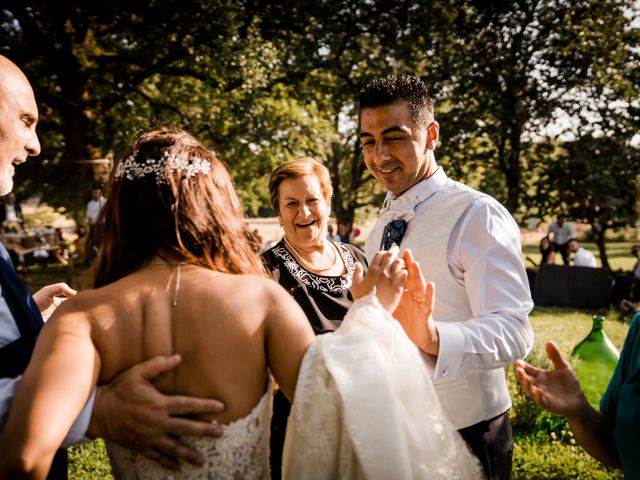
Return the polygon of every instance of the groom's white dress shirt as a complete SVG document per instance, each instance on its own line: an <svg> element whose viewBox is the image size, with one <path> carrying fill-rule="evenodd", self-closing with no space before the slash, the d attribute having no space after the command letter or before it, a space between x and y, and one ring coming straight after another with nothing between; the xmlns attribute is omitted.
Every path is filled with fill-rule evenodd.
<svg viewBox="0 0 640 480"><path fill-rule="evenodd" d="M431 177L418 183L399 197L389 193L382 208L380 218L369 234L365 248L369 261L379 249L384 226L393 218L403 218L408 221L407 230L399 247L411 249L427 280L436 282L435 319L440 341L440 351L437 357L424 355L433 368L436 391L444 410L458 430L506 412L511 403L503 367L527 355L533 345L533 332L527 317L533 306L522 258L519 228L509 212L493 198L452 180L439 168Z"/></svg>

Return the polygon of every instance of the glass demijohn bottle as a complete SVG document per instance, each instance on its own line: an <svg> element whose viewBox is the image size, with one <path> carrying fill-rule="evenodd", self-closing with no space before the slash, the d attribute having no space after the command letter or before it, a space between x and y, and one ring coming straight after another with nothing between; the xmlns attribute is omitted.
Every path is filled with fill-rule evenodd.
<svg viewBox="0 0 640 480"><path fill-rule="evenodd" d="M603 329L604 316L594 314L592 330L585 338L574 347L571 356L578 359L575 371L587 399L597 410L601 396L605 391L619 358L619 352L607 336Z"/></svg>

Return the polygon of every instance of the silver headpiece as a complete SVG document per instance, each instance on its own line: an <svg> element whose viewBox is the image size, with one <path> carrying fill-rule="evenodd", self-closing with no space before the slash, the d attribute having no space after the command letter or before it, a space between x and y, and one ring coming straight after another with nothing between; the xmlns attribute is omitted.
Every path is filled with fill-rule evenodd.
<svg viewBox="0 0 640 480"><path fill-rule="evenodd" d="M211 169L211 165L209 161L196 157L188 159L165 151L163 155L159 160L150 158L141 163L135 161L136 151L117 165L114 179L121 179L125 178L131 180L142 178L148 175L155 175L157 184L166 183L165 174L165 170L185 172L184 175L188 178L200 173L208 174Z"/></svg>

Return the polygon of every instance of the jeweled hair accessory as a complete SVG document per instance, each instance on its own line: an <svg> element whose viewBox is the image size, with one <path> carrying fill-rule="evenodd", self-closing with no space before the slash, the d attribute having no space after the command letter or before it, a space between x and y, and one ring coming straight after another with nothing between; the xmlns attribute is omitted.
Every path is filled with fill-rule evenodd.
<svg viewBox="0 0 640 480"><path fill-rule="evenodd" d="M165 170L184 172L184 175L188 178L200 173L207 174L211 171L211 165L209 161L196 157L190 159L177 155L165 151L160 160L150 158L141 163L134 161L138 151L134 151L132 155L120 162L116 168L115 179L121 179L125 178L131 180L142 178L148 175L155 175L157 184L166 183Z"/></svg>

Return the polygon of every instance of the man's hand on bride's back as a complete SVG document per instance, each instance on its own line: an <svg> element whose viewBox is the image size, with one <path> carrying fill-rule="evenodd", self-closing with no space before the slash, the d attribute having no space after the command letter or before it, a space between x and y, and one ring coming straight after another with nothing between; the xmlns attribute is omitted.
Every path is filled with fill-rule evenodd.
<svg viewBox="0 0 640 480"><path fill-rule="evenodd" d="M154 386L151 381L163 373L174 369L180 362L180 357L175 355L170 357L155 357L132 367L122 373L108 384L98 388L90 425L87 435L91 437L102 437L139 452L169 469L178 470L180 459L196 465L202 465L205 461L203 455L181 443L178 437L185 436L199 436L218 437L222 435L222 428L216 423L187 419L187 415L219 414L225 408L220 401L182 396L169 396L161 394Z"/></svg>
<svg viewBox="0 0 640 480"><path fill-rule="evenodd" d="M387 251L380 251L375 255L370 264L367 271L363 276L363 267L357 262L351 292L354 299L360 298L371 292L375 285L376 290L376 295L382 306L391 313L395 311L398 306L404 290L404 285L407 278L407 272L404 267L404 262L398 254L399 250L396 245Z"/></svg>

